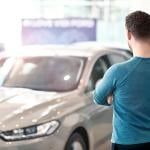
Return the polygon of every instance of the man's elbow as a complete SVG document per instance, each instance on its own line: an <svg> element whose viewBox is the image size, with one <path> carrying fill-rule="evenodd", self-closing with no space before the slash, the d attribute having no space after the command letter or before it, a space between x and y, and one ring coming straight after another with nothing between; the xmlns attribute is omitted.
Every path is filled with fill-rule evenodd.
<svg viewBox="0 0 150 150"><path fill-rule="evenodd" d="M98 105L100 105L99 98L98 99L95 93L96 92L93 92L92 95L93 102Z"/></svg>
<svg viewBox="0 0 150 150"><path fill-rule="evenodd" d="M93 99L94 103L97 105L101 105L101 103L99 101L94 98Z"/></svg>
<svg viewBox="0 0 150 150"><path fill-rule="evenodd" d="M94 94L93 96L93 100L96 105L104 105L109 106L109 103L108 105L107 100L99 98L97 98Z"/></svg>

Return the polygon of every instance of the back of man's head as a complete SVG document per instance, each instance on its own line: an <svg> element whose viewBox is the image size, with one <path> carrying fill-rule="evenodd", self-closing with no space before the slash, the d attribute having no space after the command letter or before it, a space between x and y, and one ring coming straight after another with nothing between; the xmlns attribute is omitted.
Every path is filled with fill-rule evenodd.
<svg viewBox="0 0 150 150"><path fill-rule="evenodd" d="M126 27L129 32L131 32L131 33L134 37L135 39L140 40L150 40L150 15L147 13L140 11L136 11L131 13L127 16L126 17Z"/></svg>

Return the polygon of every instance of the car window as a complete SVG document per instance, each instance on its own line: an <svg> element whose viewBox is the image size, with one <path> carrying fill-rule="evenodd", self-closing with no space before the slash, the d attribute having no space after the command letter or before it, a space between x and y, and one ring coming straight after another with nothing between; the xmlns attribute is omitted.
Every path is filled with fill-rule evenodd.
<svg viewBox="0 0 150 150"><path fill-rule="evenodd" d="M102 78L103 78L104 74L111 65L122 62L123 62L130 58L128 58L124 55L119 54L116 53L112 54L105 55L99 58L96 62L91 73L90 79L88 85L88 91L91 91L95 89L96 84L98 81L99 80Z"/></svg>
<svg viewBox="0 0 150 150"><path fill-rule="evenodd" d="M125 55L117 54L111 54L107 55L107 56L109 60L110 64L111 65L122 62L128 59L126 58L128 57L123 56Z"/></svg>
<svg viewBox="0 0 150 150"><path fill-rule="evenodd" d="M101 79L108 68L109 64L108 65L108 60L106 56L103 56L99 58L94 65L91 73L88 85L88 91L91 91L95 89L95 86L98 81L99 80Z"/></svg>

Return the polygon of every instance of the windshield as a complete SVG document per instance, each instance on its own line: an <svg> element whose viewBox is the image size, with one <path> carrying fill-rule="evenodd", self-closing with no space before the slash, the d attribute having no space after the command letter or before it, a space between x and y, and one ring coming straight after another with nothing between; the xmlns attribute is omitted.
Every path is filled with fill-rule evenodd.
<svg viewBox="0 0 150 150"><path fill-rule="evenodd" d="M77 86L83 70L85 58L75 57L48 57L44 56L46 57L27 57L19 58L15 59L15 60L12 67L7 76L3 84L3 86L9 87L26 88L43 91L69 91L75 89Z"/></svg>

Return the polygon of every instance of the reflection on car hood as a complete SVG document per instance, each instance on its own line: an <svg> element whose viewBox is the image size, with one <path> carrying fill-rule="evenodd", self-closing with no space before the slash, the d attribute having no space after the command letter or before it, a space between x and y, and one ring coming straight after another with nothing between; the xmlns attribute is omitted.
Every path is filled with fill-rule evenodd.
<svg viewBox="0 0 150 150"><path fill-rule="evenodd" d="M67 94L65 93L62 94L54 92L49 92L35 91L27 89L11 88L2 88L4 87L0 88L0 130L3 131L4 131L16 128L24 127L30 125L37 124L40 119L45 116L52 111L56 111L55 108L59 107L59 106L64 104L64 102L63 100L62 103L60 98L64 97Z"/></svg>

